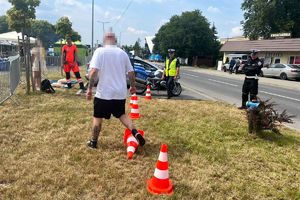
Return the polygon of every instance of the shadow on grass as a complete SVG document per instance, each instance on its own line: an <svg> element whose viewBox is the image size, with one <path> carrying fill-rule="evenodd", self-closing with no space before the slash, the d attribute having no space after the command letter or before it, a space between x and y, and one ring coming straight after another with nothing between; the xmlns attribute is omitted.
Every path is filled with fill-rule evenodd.
<svg viewBox="0 0 300 200"><path fill-rule="evenodd" d="M282 135L283 134L273 132L269 130L265 130L257 133L256 136L267 141L273 142L279 146L295 146L293 145L299 146L300 144L300 140L297 138L293 136L288 135L290 136Z"/></svg>

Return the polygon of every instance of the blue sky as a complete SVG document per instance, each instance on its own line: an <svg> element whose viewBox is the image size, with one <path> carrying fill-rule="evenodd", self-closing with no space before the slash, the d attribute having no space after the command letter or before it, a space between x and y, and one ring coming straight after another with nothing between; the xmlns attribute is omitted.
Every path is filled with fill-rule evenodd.
<svg viewBox="0 0 300 200"><path fill-rule="evenodd" d="M154 36L162 25L166 23L173 15L179 15L185 11L192 11L198 8L211 24L214 23L217 29L219 38L243 35L240 23L243 19L243 13L241 7L242 0L156 0L94 0L95 4L95 8L94 39L95 43L102 41L102 24L97 21L105 21L111 23L105 24L105 31L112 27L118 38L121 37L121 44L133 44L140 38L143 45L145 36ZM73 27L82 37L83 44L91 44L91 9L92 0L41 0L41 3L36 12L37 19L43 19L55 24L58 19L63 16L68 16L73 23ZM7 9L11 7L7 0L0 0L0 15L5 14Z"/></svg>

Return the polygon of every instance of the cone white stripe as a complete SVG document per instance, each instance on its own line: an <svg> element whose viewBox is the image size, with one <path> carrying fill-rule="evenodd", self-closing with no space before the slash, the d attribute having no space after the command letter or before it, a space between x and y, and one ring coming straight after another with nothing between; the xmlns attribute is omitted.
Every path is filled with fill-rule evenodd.
<svg viewBox="0 0 300 200"><path fill-rule="evenodd" d="M131 109L131 113L136 113L134 114L139 113L139 110L137 109Z"/></svg>
<svg viewBox="0 0 300 200"><path fill-rule="evenodd" d="M160 152L158 160L162 162L167 162L168 161L167 154L166 152Z"/></svg>
<svg viewBox="0 0 300 200"><path fill-rule="evenodd" d="M154 176L159 179L168 179L169 177L168 170L160 170L156 168L155 169Z"/></svg>
<svg viewBox="0 0 300 200"><path fill-rule="evenodd" d="M147 93L146 92L146 96L151 96L151 94Z"/></svg>
<svg viewBox="0 0 300 200"><path fill-rule="evenodd" d="M134 154L135 150L135 147L131 146L128 146L127 148L127 152L133 152Z"/></svg>
<svg viewBox="0 0 300 200"><path fill-rule="evenodd" d="M138 104L137 100L132 100L132 102L130 103L134 104Z"/></svg>
<svg viewBox="0 0 300 200"><path fill-rule="evenodd" d="M128 136L127 143L132 142L138 143L138 142L135 137L131 136L129 138Z"/></svg>

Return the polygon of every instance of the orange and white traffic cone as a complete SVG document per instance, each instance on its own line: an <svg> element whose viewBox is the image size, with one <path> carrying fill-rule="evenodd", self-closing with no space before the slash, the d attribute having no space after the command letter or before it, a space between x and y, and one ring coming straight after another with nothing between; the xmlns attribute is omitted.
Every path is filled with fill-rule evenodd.
<svg viewBox="0 0 300 200"><path fill-rule="evenodd" d="M139 145L138 141L136 139L132 134L130 130L126 128L124 134L124 145L128 146L127 147L127 157L128 159L132 159L133 157L133 155L137 149ZM144 136L144 132L142 130L138 130L139 133L143 136Z"/></svg>
<svg viewBox="0 0 300 200"><path fill-rule="evenodd" d="M169 180L168 165L167 150L167 146L166 144L162 144L158 160L156 164L156 167L154 172L154 176L150 179L148 179L147 184L147 188L150 193L155 194L163 194L172 195L173 193L173 185L170 179Z"/></svg>
<svg viewBox="0 0 300 200"><path fill-rule="evenodd" d="M133 100L131 108L130 118L132 119L136 119L140 118L139 109L138 105L137 100Z"/></svg>
<svg viewBox="0 0 300 200"><path fill-rule="evenodd" d="M133 103L136 103L137 105L138 97L135 93L133 94L132 95L130 101L130 105L131 107Z"/></svg>
<svg viewBox="0 0 300 200"><path fill-rule="evenodd" d="M145 99L150 100L153 98L151 96L150 85L147 85L147 89L145 97Z"/></svg>

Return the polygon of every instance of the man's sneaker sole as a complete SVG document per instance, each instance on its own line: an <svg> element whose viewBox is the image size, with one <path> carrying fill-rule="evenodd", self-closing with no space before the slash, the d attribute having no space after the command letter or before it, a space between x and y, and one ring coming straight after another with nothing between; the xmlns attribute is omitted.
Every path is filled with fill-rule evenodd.
<svg viewBox="0 0 300 200"><path fill-rule="evenodd" d="M97 144L98 143L94 144L93 143L90 139L87 143L87 147L95 149L97 148Z"/></svg>
<svg viewBox="0 0 300 200"><path fill-rule="evenodd" d="M145 142L145 140L141 134L139 133L137 133L136 136L135 136L138 141L140 146L144 146Z"/></svg>

